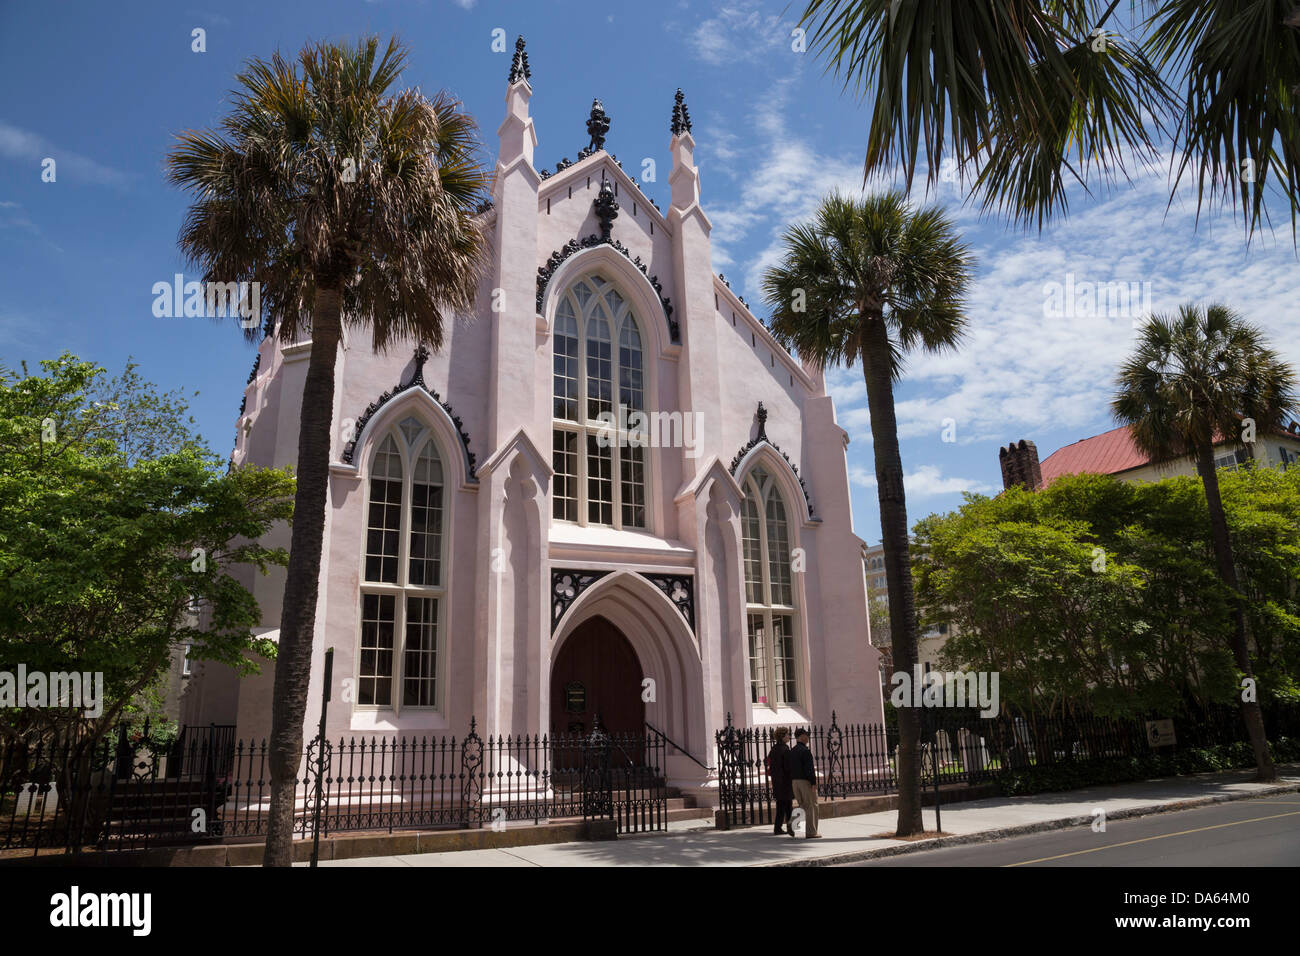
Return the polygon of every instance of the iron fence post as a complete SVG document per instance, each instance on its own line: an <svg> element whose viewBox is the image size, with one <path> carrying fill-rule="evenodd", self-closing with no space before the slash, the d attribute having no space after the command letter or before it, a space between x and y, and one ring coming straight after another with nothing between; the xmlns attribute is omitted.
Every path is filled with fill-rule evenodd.
<svg viewBox="0 0 1300 956"><path fill-rule="evenodd" d="M318 865L321 822L322 784L323 780L326 743L326 725L328 705L331 696L332 670L334 649L330 646L325 653L323 690L317 742L317 764L313 789L314 796L313 819L313 846L310 863L310 867L314 868Z"/></svg>

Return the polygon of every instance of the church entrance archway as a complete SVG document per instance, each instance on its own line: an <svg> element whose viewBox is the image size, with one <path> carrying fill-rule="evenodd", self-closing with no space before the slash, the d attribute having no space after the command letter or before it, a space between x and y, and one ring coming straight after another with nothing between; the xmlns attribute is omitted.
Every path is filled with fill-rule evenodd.
<svg viewBox="0 0 1300 956"><path fill-rule="evenodd" d="M619 629L604 617L595 616L579 624L563 643L553 664L551 678L551 731L560 734L573 733L590 734L597 716L604 731L639 735L644 733L645 705L642 699L643 670L633 646Z"/></svg>

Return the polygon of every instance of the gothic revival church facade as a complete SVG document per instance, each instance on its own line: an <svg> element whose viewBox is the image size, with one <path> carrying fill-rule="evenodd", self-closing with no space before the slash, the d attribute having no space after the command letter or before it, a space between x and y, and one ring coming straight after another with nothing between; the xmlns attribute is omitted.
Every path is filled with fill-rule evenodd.
<svg viewBox="0 0 1300 956"><path fill-rule="evenodd" d="M484 214L494 254L473 314L456 321L438 355L407 347L383 355L346 338L338 358L334 439L308 722L319 713L325 648L335 648L329 736L463 734L471 721L492 734L606 729L640 731L647 722L691 756L669 750L669 782L701 784L714 760L714 733L730 714L737 725L824 722L882 720L878 656L869 641L861 541L852 531L845 445L821 372L792 358L713 269L689 115L679 90L671 126L671 204L663 214L603 146L609 123L598 103L592 109L589 147L551 173L535 168L529 65L520 40L508 85L492 202ZM247 386L233 461L267 466L292 464L310 343L283 344L267 337ZM262 738L270 729L272 666L242 680L225 667L201 664L183 704L186 724L234 723L241 738ZM248 581L263 609L264 634L274 640L280 616L282 574Z"/></svg>

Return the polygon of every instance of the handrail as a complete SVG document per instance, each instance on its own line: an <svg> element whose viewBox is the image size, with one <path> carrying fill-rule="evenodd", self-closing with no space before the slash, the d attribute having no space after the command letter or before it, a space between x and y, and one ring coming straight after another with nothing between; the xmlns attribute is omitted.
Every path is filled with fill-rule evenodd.
<svg viewBox="0 0 1300 956"><path fill-rule="evenodd" d="M707 772L712 772L716 771L717 767L709 767L704 764L670 738L662 731L646 720L644 725L650 730L662 737L665 741L690 759Z"/></svg>

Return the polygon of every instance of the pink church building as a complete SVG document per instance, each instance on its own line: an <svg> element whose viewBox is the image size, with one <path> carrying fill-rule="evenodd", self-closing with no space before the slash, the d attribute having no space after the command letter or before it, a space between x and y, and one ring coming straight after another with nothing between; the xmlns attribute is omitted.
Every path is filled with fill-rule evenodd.
<svg viewBox="0 0 1300 956"><path fill-rule="evenodd" d="M551 172L536 168L529 65L520 40L506 91L492 200L483 213L494 254L474 311L451 326L438 355L407 345L382 355L346 337L338 357L331 476L306 735L313 734L321 701L325 649L335 648L328 736L464 734L473 716L483 734L590 730L641 731L647 723L672 740L665 777L676 786L705 787L716 760L714 734L730 714L736 726L786 723L883 721L878 654L869 639L861 540L853 532L844 432L820 370L791 357L714 269L689 112L678 90L671 121L671 203L663 213L603 145L610 123L599 103L592 107L589 146ZM285 345L270 335L262 341L239 419L233 464L293 465L309 341ZM261 739L269 733L273 666L244 679L222 665L198 664L182 706L184 724L235 724L237 737ZM275 639L284 579L278 570L248 581L263 609L263 635Z"/></svg>

